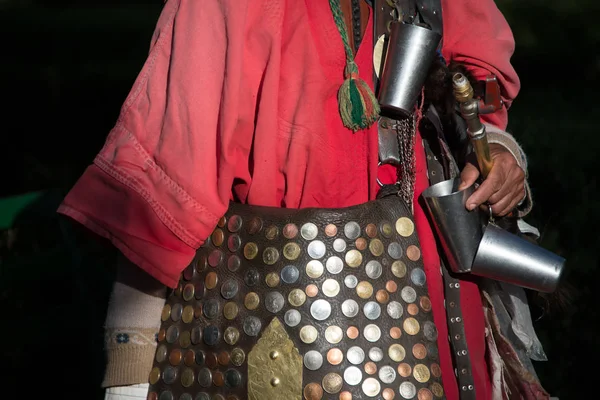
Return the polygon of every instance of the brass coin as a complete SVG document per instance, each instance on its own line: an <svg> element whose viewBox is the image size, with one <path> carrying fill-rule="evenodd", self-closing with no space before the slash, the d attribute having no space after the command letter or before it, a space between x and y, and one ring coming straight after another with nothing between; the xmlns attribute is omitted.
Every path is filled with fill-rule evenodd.
<svg viewBox="0 0 600 400"><path fill-rule="evenodd" d="M216 272L210 272L206 275L205 280L205 287L208 289L213 289L217 286L218 280L218 276Z"/></svg>
<svg viewBox="0 0 600 400"><path fill-rule="evenodd" d="M397 260L392 263L391 271L392 269L392 274L398 278L402 278L405 277L407 270L406 266L403 261Z"/></svg>
<svg viewBox="0 0 600 400"><path fill-rule="evenodd" d="M386 400L393 400L395 396L395 392L391 389L389 388L387 388L383 390L382 395L383 399Z"/></svg>
<svg viewBox="0 0 600 400"><path fill-rule="evenodd" d="M365 250L367 246L367 243L366 239L362 238L358 238L357 240L356 238L355 245L356 249L361 251Z"/></svg>
<svg viewBox="0 0 600 400"><path fill-rule="evenodd" d="M239 339L240 337L240 333L238 329L234 327L230 326L225 329L224 333L223 338L226 343L230 345L235 345Z"/></svg>
<svg viewBox="0 0 600 400"><path fill-rule="evenodd" d="M398 365L398 372L400 376L405 378L410 376L412 374L412 370L411 366L407 363L402 363Z"/></svg>
<svg viewBox="0 0 600 400"><path fill-rule="evenodd" d="M443 397L444 393L443 388L437 381L430 386L430 389L436 397L440 398Z"/></svg>
<svg viewBox="0 0 600 400"><path fill-rule="evenodd" d="M410 335L415 335L420 331L420 327L419 322L415 319L411 317L409 318L408 318L404 321L403 326L405 332Z"/></svg>
<svg viewBox="0 0 600 400"><path fill-rule="evenodd" d="M421 360L425 358L427 354L427 352L426 348L423 344L419 343L418 343L413 346L412 351L414 357Z"/></svg>
<svg viewBox="0 0 600 400"><path fill-rule="evenodd" d="M267 274L265 278L266 285L272 288L277 286L280 282L280 278L278 274L274 272L270 272L272 273Z"/></svg>
<svg viewBox="0 0 600 400"><path fill-rule="evenodd" d="M347 265L354 268L359 267L362 262L362 254L357 250L351 250L347 252L345 256L345 260Z"/></svg>
<svg viewBox="0 0 600 400"><path fill-rule="evenodd" d="M322 275L324 271L324 267L322 263L320 261L316 260L312 260L306 264L306 273L309 277L314 279L318 278Z"/></svg>
<svg viewBox="0 0 600 400"><path fill-rule="evenodd" d="M184 307L182 314L182 321L185 323L190 323L193 321L194 315L194 308L190 305L188 305Z"/></svg>
<svg viewBox="0 0 600 400"><path fill-rule="evenodd" d="M367 374L372 375L376 373L377 371L377 367L375 363L371 361L369 361L364 365L364 369Z"/></svg>
<svg viewBox="0 0 600 400"><path fill-rule="evenodd" d="M385 248L381 240L377 239L373 239L369 244L369 249L372 254L377 257L381 256L384 252Z"/></svg>
<svg viewBox="0 0 600 400"><path fill-rule="evenodd" d="M185 285L183 289L182 296L185 301L191 301L194 297L195 292L195 288L194 284L190 283L189 283Z"/></svg>
<svg viewBox="0 0 600 400"><path fill-rule="evenodd" d="M224 376L222 372L220 371L215 371L213 374L213 384L218 387L222 387L225 383Z"/></svg>
<svg viewBox="0 0 600 400"><path fill-rule="evenodd" d="M223 230L218 228L213 231L213 232L211 236L212 243L216 246L218 247L222 245L224 241L225 236Z"/></svg>
<svg viewBox="0 0 600 400"><path fill-rule="evenodd" d="M226 217L224 216L220 218L217 225L221 228L225 227L226 223Z"/></svg>
<svg viewBox="0 0 600 400"><path fill-rule="evenodd" d="M417 246L413 245L409 245L406 250L406 254L409 259L413 261L415 261L419 260L421 254L420 250Z"/></svg>
<svg viewBox="0 0 600 400"><path fill-rule="evenodd" d="M432 307L430 299L426 296L422 296L420 299L420 305L424 312L428 312L431 311L431 307Z"/></svg>
<svg viewBox="0 0 600 400"><path fill-rule="evenodd" d="M404 237L408 237L412 235L414 231L414 224L409 218L405 217L402 217L397 220L395 225L397 233L402 236Z"/></svg>
<svg viewBox="0 0 600 400"><path fill-rule="evenodd" d="M352 400L352 394L348 391L343 391L345 392L341 392L339 396L339 400Z"/></svg>
<svg viewBox="0 0 600 400"><path fill-rule="evenodd" d="M149 375L149 383L153 385L157 383L160 378L160 370L158 367L154 367L151 371Z"/></svg>
<svg viewBox="0 0 600 400"><path fill-rule="evenodd" d="M305 386L303 391L304 399L307 400L321 400L323 396L323 390L321 386L317 383L309 383L309 384Z"/></svg>
<svg viewBox="0 0 600 400"><path fill-rule="evenodd" d="M398 339L401 337L402 333L401 329L398 327L392 327L390 330L390 336L394 339Z"/></svg>
<svg viewBox="0 0 600 400"><path fill-rule="evenodd" d="M433 400L433 394L430 390L426 388L423 388L419 390L418 395L418 400Z"/></svg>
<svg viewBox="0 0 600 400"><path fill-rule="evenodd" d="M169 319L169 318L171 314L171 308L170 304L165 304L162 311L161 315L161 319L163 322Z"/></svg>
<svg viewBox="0 0 600 400"><path fill-rule="evenodd" d="M389 296L388 292L382 289L380 290L378 290L376 294L376 299L379 303L384 304L388 302L389 300Z"/></svg>
<svg viewBox="0 0 600 400"><path fill-rule="evenodd" d="M272 247L267 247L263 252L263 262L267 265L272 265L276 263L279 259L280 255L279 256L279 252L276 248Z"/></svg>
<svg viewBox="0 0 600 400"><path fill-rule="evenodd" d="M295 307L299 307L303 305L305 303L306 299L306 294L300 289L294 289L289 293L288 298L288 300L291 305Z"/></svg>
<svg viewBox="0 0 600 400"><path fill-rule="evenodd" d="M317 286L313 284L308 284L305 290L306 295L311 298L316 296L318 293L318 288Z"/></svg>
<svg viewBox="0 0 600 400"><path fill-rule="evenodd" d="M291 223L287 223L284 227L282 232L284 237L288 239L293 239L297 236L298 232L298 228L295 224Z"/></svg>
<svg viewBox="0 0 600 400"><path fill-rule="evenodd" d="M294 242L291 242L286 244L283 248L283 254L286 259L291 260L296 260L299 256L301 252L301 248L298 244Z"/></svg>
<svg viewBox="0 0 600 400"><path fill-rule="evenodd" d="M249 292L245 297L244 302L245 307L249 310L254 310L259 306L260 300L259 296L257 293L253 292Z"/></svg>
<svg viewBox="0 0 600 400"><path fill-rule="evenodd" d="M386 290L390 293L395 293L397 290L397 286L396 282L390 280L386 282L386 287L385 285Z"/></svg>
<svg viewBox="0 0 600 400"><path fill-rule="evenodd" d="M366 233L369 238L373 238L377 236L377 228L373 223L370 223L366 226L365 231Z"/></svg>
<svg viewBox="0 0 600 400"><path fill-rule="evenodd" d="M340 349L336 348L331 348L327 353L327 361L332 365L339 365L343 360L343 353Z"/></svg>
<svg viewBox="0 0 600 400"><path fill-rule="evenodd" d="M252 242L248 242L244 247L243 251L245 259L251 260L255 258L257 256L258 252L258 248L257 244Z"/></svg>
<svg viewBox="0 0 600 400"><path fill-rule="evenodd" d="M183 387L190 387L194 382L194 373L192 369L188 368L184 368L181 374L181 383Z"/></svg>
<svg viewBox="0 0 600 400"><path fill-rule="evenodd" d="M300 339L305 343L309 344L313 343L317 340L318 334L318 332L316 328L312 326L308 325L306 325L300 329Z"/></svg>
<svg viewBox="0 0 600 400"><path fill-rule="evenodd" d="M341 390L343 383L343 378L339 374L335 373L329 373L323 378L322 383L323 389L328 393L333 394L337 393Z"/></svg>
<svg viewBox="0 0 600 400"><path fill-rule="evenodd" d="M267 227L265 231L265 237L269 240L273 240L278 237L279 232L278 228L274 225L270 225L272 226Z"/></svg>
<svg viewBox="0 0 600 400"><path fill-rule="evenodd" d="M388 350L388 355L392 361L398 362L402 361L405 357L406 356L406 352L403 346L399 344L396 343L391 345Z"/></svg>
<svg viewBox="0 0 600 400"><path fill-rule="evenodd" d="M205 363L208 368L213 369L217 368L218 363L218 359L216 354L212 353L207 353L205 357Z"/></svg>
<svg viewBox="0 0 600 400"><path fill-rule="evenodd" d="M188 348L191 344L191 336L190 331L183 331L179 339L180 347L184 348Z"/></svg>
<svg viewBox="0 0 600 400"><path fill-rule="evenodd" d="M413 303L407 305L407 311L410 315L414 316L418 314L418 307Z"/></svg>
<svg viewBox="0 0 600 400"><path fill-rule="evenodd" d="M231 352L230 359L231 363L236 366L240 366L244 363L245 359L245 354L243 350L239 348L234 348Z"/></svg>
<svg viewBox="0 0 600 400"><path fill-rule="evenodd" d="M330 224L325 227L325 232L326 236L331 237L335 236L337 233L337 228L334 224Z"/></svg>
<svg viewBox="0 0 600 400"><path fill-rule="evenodd" d="M360 281L362 282L359 282L356 288L357 295L362 299L367 299L371 297L373 293L373 287L370 282L364 281Z"/></svg>
<svg viewBox="0 0 600 400"><path fill-rule="evenodd" d="M413 375L415 379L416 380L421 383L426 383L430 378L430 372L428 368L423 364L418 364L414 366L413 371Z"/></svg>
<svg viewBox="0 0 600 400"><path fill-rule="evenodd" d="M350 326L349 328L348 326L346 333L349 339L355 339L359 336L359 332L358 328L354 326Z"/></svg>
<svg viewBox="0 0 600 400"><path fill-rule="evenodd" d="M393 233L393 228L391 224L387 222L385 222L381 224L380 229L381 232L384 237L389 238L390 238Z"/></svg>
<svg viewBox="0 0 600 400"><path fill-rule="evenodd" d="M230 355L225 351L223 351L219 353L218 358L218 363L223 366L227 366L229 364L230 360Z"/></svg>
<svg viewBox="0 0 600 400"><path fill-rule="evenodd" d="M163 327L163 329L160 329L158 333L158 341L161 342L165 340L166 335L166 331Z"/></svg>
<svg viewBox="0 0 600 400"><path fill-rule="evenodd" d="M226 319L230 320L234 319L237 315L239 311L238 305L234 302L228 302L224 305L223 309L223 313Z"/></svg>
<svg viewBox="0 0 600 400"><path fill-rule="evenodd" d="M189 366L193 366L195 365L196 355L194 351L190 349L186 351L184 355L184 361L185 365Z"/></svg>
<svg viewBox="0 0 600 400"><path fill-rule="evenodd" d="M441 369L438 363L432 363L430 367L431 374L435 377L437 378L441 377Z"/></svg>
<svg viewBox="0 0 600 400"><path fill-rule="evenodd" d="M257 233L262 229L263 225L261 218L257 217L253 217L249 222L247 228L247 230L250 235L253 235Z"/></svg>

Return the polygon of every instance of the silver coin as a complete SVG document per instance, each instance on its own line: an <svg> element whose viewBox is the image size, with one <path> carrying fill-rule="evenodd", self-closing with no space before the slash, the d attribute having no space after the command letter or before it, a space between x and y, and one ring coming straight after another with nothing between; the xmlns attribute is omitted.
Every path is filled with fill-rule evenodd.
<svg viewBox="0 0 600 400"><path fill-rule="evenodd" d="M243 329L245 333L249 336L257 336L259 333L261 329L262 325L260 319L256 317L252 316L246 316L243 322Z"/></svg>
<svg viewBox="0 0 600 400"><path fill-rule="evenodd" d="M208 319L212 319L216 318L219 314L219 301L213 298L214 299L209 299L204 302L202 309L204 316Z"/></svg>
<svg viewBox="0 0 600 400"><path fill-rule="evenodd" d="M347 384L352 386L357 385L361 382L362 378L362 374L361 370L357 367L353 366L350 366L344 370L344 380Z"/></svg>
<svg viewBox="0 0 600 400"><path fill-rule="evenodd" d="M434 323L430 321L427 321L423 323L423 333L426 339L430 341L436 341L438 336L437 328L435 327Z"/></svg>
<svg viewBox="0 0 600 400"><path fill-rule="evenodd" d="M289 309L284 315L284 321L288 326L293 327L297 326L301 321L301 315L299 311L294 309Z"/></svg>
<svg viewBox="0 0 600 400"><path fill-rule="evenodd" d="M367 324L363 330L363 334L366 340L370 342L374 342L378 341L381 337L381 331L379 327L375 324Z"/></svg>
<svg viewBox="0 0 600 400"><path fill-rule="evenodd" d="M178 303L174 304L173 304L170 317L175 322L179 321L180 320L182 316L183 308L182 304Z"/></svg>
<svg viewBox="0 0 600 400"><path fill-rule="evenodd" d="M381 386L378 380L374 378L366 378L362 385L362 389L364 394L369 397L374 397L378 395L381 389Z"/></svg>
<svg viewBox="0 0 600 400"><path fill-rule="evenodd" d="M414 384L410 382L407 381L400 384L399 391L400 395L405 399L411 399L415 397L416 393L416 388Z"/></svg>
<svg viewBox="0 0 600 400"><path fill-rule="evenodd" d="M364 361L365 357L365 353L363 349L361 347L355 346L351 346L347 351L346 357L349 362L356 365L360 364Z"/></svg>
<svg viewBox="0 0 600 400"><path fill-rule="evenodd" d="M168 351L166 346L164 344L160 344L162 345L158 346L155 356L157 362L160 363L161 363L166 360Z"/></svg>
<svg viewBox="0 0 600 400"><path fill-rule="evenodd" d="M203 387L210 387L212 383L212 374L210 370L208 368L204 367L198 373L198 383Z"/></svg>
<svg viewBox="0 0 600 400"><path fill-rule="evenodd" d="M311 242L310 242L307 248L307 252L311 258L315 259L319 259L325 256L326 252L326 246L322 241L316 240Z"/></svg>
<svg viewBox="0 0 600 400"><path fill-rule="evenodd" d="M372 260L367 263L365 267L365 271L368 277L372 279L378 279L382 274L382 265L376 260Z"/></svg>
<svg viewBox="0 0 600 400"><path fill-rule="evenodd" d="M299 276L299 269L292 265L287 265L282 269L281 274L281 280L286 283L290 284L294 283L298 280Z"/></svg>
<svg viewBox="0 0 600 400"><path fill-rule="evenodd" d="M237 281L236 281L232 279L228 279L221 287L221 295L226 299L232 299L238 292L239 287Z"/></svg>
<svg viewBox="0 0 600 400"><path fill-rule="evenodd" d="M346 243L344 239L338 238L339 239L335 239L333 243L333 249L337 252L344 252L346 249Z"/></svg>
<svg viewBox="0 0 600 400"><path fill-rule="evenodd" d="M390 384L394 381L396 377L396 373L395 369L390 366L386 365L387 366L382 366L379 370L379 378L382 382L386 384Z"/></svg>
<svg viewBox="0 0 600 400"><path fill-rule="evenodd" d="M411 275L410 276L413 283L418 286L424 286L424 285L426 281L426 276L424 270L420 268L416 268L411 271Z"/></svg>
<svg viewBox="0 0 600 400"><path fill-rule="evenodd" d="M378 362L382 360L384 356L383 350L378 347L374 347L369 350L369 351L368 355L370 360L374 362Z"/></svg>
<svg viewBox="0 0 600 400"><path fill-rule="evenodd" d="M396 301L392 301L388 303L387 308L387 312L389 316L393 319L398 319L402 317L403 313L403 309L402 304Z"/></svg>
<svg viewBox="0 0 600 400"><path fill-rule="evenodd" d="M272 291L267 293L265 296L264 304L265 302L265 307L268 311L272 313L276 313L280 311L284 307L285 303L285 299L281 293Z"/></svg>
<svg viewBox="0 0 600 400"><path fill-rule="evenodd" d="M348 222L344 227L344 233L347 238L352 240L357 239L360 235L361 230L360 226L357 222L351 221L353 222Z"/></svg>
<svg viewBox="0 0 600 400"><path fill-rule="evenodd" d="M401 294L401 298L407 303L413 303L416 301L417 295L415 289L409 286L406 286L402 289Z"/></svg>
<svg viewBox="0 0 600 400"><path fill-rule="evenodd" d="M165 383L169 385L174 383L177 377L177 369L171 366L167 366L164 370L162 376Z"/></svg>
<svg viewBox="0 0 600 400"><path fill-rule="evenodd" d="M340 290L340 286L338 282L336 280L332 279L327 279L323 282L322 287L322 293L328 297L334 297L338 294Z"/></svg>
<svg viewBox="0 0 600 400"><path fill-rule="evenodd" d="M183 395L182 393L178 400L193 400L192 395L191 395L187 393L183 393ZM158 399L160 400L160 398Z"/></svg>
<svg viewBox="0 0 600 400"><path fill-rule="evenodd" d="M318 229L316 225L312 223L305 223L301 228L300 232L302 237L307 240L311 240L315 239L318 233Z"/></svg>
<svg viewBox="0 0 600 400"><path fill-rule="evenodd" d="M394 259L399 259L401 258L403 253L402 248L400 244L396 242L391 242L388 246L388 254Z"/></svg>
<svg viewBox="0 0 600 400"><path fill-rule="evenodd" d="M312 349L305 354L304 359L304 364L306 368L312 371L318 370L323 364L323 357L321 353Z"/></svg>
<svg viewBox="0 0 600 400"><path fill-rule="evenodd" d="M239 215L234 215L230 217L230 218L227 225L229 231L232 232L236 232L240 230L242 226L242 219Z"/></svg>
<svg viewBox="0 0 600 400"><path fill-rule="evenodd" d="M161 393L158 399L159 400L174 400L174 397L171 391L167 390L162 392ZM179 399L181 400L181 398Z"/></svg>
<svg viewBox="0 0 600 400"><path fill-rule="evenodd" d="M230 252L235 252L240 249L241 245L241 239L239 235L236 234L229 236L227 245Z"/></svg>
<svg viewBox="0 0 600 400"><path fill-rule="evenodd" d="M346 317L351 318L355 317L359 312L360 309L358 304L355 300L351 299L348 299L343 302L341 307L342 311L342 312Z"/></svg>
<svg viewBox="0 0 600 400"><path fill-rule="evenodd" d="M427 353L432 359L437 359L438 357L439 356L437 343L429 343L426 345Z"/></svg>
<svg viewBox="0 0 600 400"><path fill-rule="evenodd" d="M344 264L342 259L336 256L332 256L327 259L326 263L326 267L329 272L333 274L337 274L341 272L343 268L343 264Z"/></svg>
<svg viewBox="0 0 600 400"><path fill-rule="evenodd" d="M332 344L336 344L340 342L343 338L343 332L342 328L338 326L333 325L328 327L325 331L325 337L328 342ZM166 347L165 350L166 352Z"/></svg>
<svg viewBox="0 0 600 400"><path fill-rule="evenodd" d="M347 275L344 280L344 285L345 283L346 287L353 289L354 288L358 285L358 280L356 276L352 275Z"/></svg>
<svg viewBox="0 0 600 400"><path fill-rule="evenodd" d="M167 327L166 336L166 341L169 343L173 343L178 339L179 335L179 330L177 326L175 325L171 325L168 329Z"/></svg>
<svg viewBox="0 0 600 400"><path fill-rule="evenodd" d="M318 299L312 303L310 308L310 312L313 318L317 320L322 321L328 318L331 314L331 306L329 302L323 299Z"/></svg>
<svg viewBox="0 0 600 400"><path fill-rule="evenodd" d="M197 394L194 400L210 400L210 395L204 392L201 392Z"/></svg>
<svg viewBox="0 0 600 400"><path fill-rule="evenodd" d="M380 317L381 312L381 308L379 304L377 302L373 301L368 301L363 307L363 311L366 317L370 320L375 320Z"/></svg>

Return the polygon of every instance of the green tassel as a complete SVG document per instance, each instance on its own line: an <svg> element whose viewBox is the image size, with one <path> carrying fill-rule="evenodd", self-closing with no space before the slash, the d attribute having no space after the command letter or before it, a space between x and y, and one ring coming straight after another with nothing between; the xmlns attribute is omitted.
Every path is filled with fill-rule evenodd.
<svg viewBox="0 0 600 400"><path fill-rule="evenodd" d="M338 95L338 100L340 113L343 124L354 132L367 128L378 119L380 108L376 98L372 91L366 82L358 77L358 68L354 62L349 62L345 72L346 78L339 90Z"/></svg>

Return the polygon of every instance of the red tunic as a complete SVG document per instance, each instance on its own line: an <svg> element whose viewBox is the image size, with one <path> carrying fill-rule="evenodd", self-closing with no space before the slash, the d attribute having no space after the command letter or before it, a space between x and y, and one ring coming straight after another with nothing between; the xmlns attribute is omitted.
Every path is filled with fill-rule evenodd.
<svg viewBox="0 0 600 400"><path fill-rule="evenodd" d="M189 264L196 250L210 234L232 198L251 204L293 208L350 206L374 199L378 191L377 174L385 181L394 181L395 171L377 167L377 128L353 133L343 127L338 111L337 91L342 82L346 56L327 1L168 0L159 19L148 58L122 108L121 113L102 150L65 199L59 210L110 240L125 256L168 286L176 287L181 271ZM509 105L519 90L519 81L509 61L515 46L510 28L492 0L444 1L444 58L466 63L478 78L494 72L502 85L505 104ZM415 203L415 219L421 245L435 321L439 331L439 350L445 390L449 400L458 399L458 390L452 365L443 300L443 286L435 241L422 209ZM461 301L478 399L490 399L491 393L485 357L484 320L478 286L466 281L462 284ZM356 59L362 77L369 82L373 74L371 19ZM423 148L417 138L417 166L416 197L428 186ZM505 109L487 120L505 130L507 119Z"/></svg>

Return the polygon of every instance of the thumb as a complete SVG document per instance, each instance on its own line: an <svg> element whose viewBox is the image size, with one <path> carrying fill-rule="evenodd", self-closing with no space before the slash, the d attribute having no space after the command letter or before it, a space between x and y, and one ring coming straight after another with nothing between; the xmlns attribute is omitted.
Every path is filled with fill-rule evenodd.
<svg viewBox="0 0 600 400"><path fill-rule="evenodd" d="M462 172L460 177L461 181L460 186L459 184L458 190L462 190L472 185L476 181L480 174L478 169L472 163L467 163Z"/></svg>

